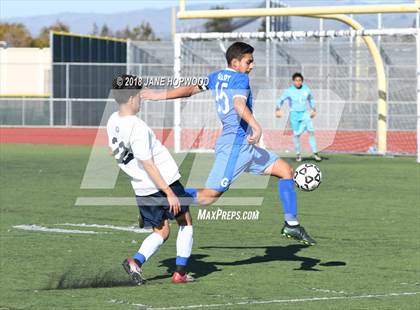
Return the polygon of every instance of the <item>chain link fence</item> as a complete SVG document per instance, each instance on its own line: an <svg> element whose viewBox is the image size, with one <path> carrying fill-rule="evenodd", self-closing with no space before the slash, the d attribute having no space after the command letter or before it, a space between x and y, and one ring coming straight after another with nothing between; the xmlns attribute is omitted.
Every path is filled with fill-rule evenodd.
<svg viewBox="0 0 420 310"><path fill-rule="evenodd" d="M329 129L330 118L327 111L333 109L337 98L344 104L337 130L356 131L376 131L377 101L376 72L372 59L365 46L356 37L350 40L325 38L283 42L277 41L253 40L249 41L255 48L255 68L250 77L254 93L267 93L256 98L255 111L258 120L268 129L278 129L278 123L273 116L276 97L291 83L290 79L293 72L300 72L304 75L306 83L315 91L317 104L325 106L325 114L319 116L325 129ZM13 98L0 98L0 126L100 126L105 106L111 102L108 98L112 79L119 74L128 73L144 77L173 77L173 42L132 42L128 51L130 64L115 63L52 63L52 73L59 76L59 84L50 83L52 97L40 98L17 97ZM414 37L379 38L379 46L384 60L388 84L388 131L415 132L416 128L416 48ZM231 42L220 40L206 40L202 41L185 41L182 47L181 76L206 76L209 72L225 67L224 52ZM213 101L210 95L183 100L182 126L190 128L201 128L204 123L216 129L221 127L214 112ZM171 128L173 124L173 101L165 102L145 102L142 107L141 116L151 127L162 128Z"/></svg>

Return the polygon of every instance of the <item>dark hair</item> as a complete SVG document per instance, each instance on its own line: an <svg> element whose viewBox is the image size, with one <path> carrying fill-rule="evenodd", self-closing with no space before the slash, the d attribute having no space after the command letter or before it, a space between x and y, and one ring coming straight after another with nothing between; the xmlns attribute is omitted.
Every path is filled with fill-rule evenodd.
<svg viewBox="0 0 420 310"><path fill-rule="evenodd" d="M304 78L302 74L298 72L297 72L293 74L292 79L293 80L294 80L299 77L300 77L303 82Z"/></svg>
<svg viewBox="0 0 420 310"><path fill-rule="evenodd" d="M138 76L122 74L113 79L111 95L115 100L118 104L122 104L127 103L130 97L133 97L138 94L139 90L143 88L142 87L141 81Z"/></svg>
<svg viewBox="0 0 420 310"><path fill-rule="evenodd" d="M227 49L225 57L228 64L229 65L233 59L237 59L240 60L242 59L244 54L248 53L252 53L254 52L254 48L250 45L246 43L242 42L235 42Z"/></svg>

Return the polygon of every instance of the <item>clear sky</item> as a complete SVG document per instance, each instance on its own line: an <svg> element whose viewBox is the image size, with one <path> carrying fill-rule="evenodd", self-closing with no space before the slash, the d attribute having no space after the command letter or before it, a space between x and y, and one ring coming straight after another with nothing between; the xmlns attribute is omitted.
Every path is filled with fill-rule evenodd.
<svg viewBox="0 0 420 310"><path fill-rule="evenodd" d="M90 12L103 13L114 13L120 11L126 11L147 8L162 8L166 7L177 6L179 2L178 0L0 0L0 10L2 18L41 15L46 15L65 12L73 12L86 13ZM200 3L208 3L223 4L224 1L210 0L205 1L201 0L187 0L187 4ZM239 1L241 0L234 0L229 2Z"/></svg>
<svg viewBox="0 0 420 310"><path fill-rule="evenodd" d="M178 0L0 0L0 17L3 18L42 15L46 15L65 12L70 12L87 13L91 12L100 13L111 13L148 8L162 8L166 7L177 6L179 2ZM251 6L263 2L263 0L187 0L186 4L209 3L213 5L221 5L234 2L246 2L247 6ZM345 2L362 3L382 3L386 4L406 2L411 4L413 0L348 0ZM342 1L332 0L313 0L314 5L321 3L331 3L338 4ZM295 5L300 2L310 2L307 0L282 0L291 5Z"/></svg>

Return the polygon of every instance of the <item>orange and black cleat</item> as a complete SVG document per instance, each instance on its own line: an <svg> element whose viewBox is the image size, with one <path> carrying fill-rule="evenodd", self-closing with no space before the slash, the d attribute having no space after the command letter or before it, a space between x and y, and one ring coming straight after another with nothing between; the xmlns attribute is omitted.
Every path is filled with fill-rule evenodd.
<svg viewBox="0 0 420 310"><path fill-rule="evenodd" d="M131 282L136 285L141 285L145 283L145 279L142 273L140 266L138 266L134 259L130 258L128 258L123 261L122 265L124 269L130 277L131 278Z"/></svg>

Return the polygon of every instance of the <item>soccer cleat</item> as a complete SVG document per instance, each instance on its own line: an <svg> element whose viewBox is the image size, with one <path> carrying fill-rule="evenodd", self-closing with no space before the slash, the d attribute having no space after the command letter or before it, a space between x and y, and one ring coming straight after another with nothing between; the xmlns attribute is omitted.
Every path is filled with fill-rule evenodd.
<svg viewBox="0 0 420 310"><path fill-rule="evenodd" d="M318 154L319 153L315 153L314 152L313 157L315 160L315 161L319 162L323 160L322 159Z"/></svg>
<svg viewBox="0 0 420 310"><path fill-rule="evenodd" d="M315 245L316 241L312 238L309 235L305 230L303 226L298 225L294 226L290 226L286 222L281 231L282 235L288 238L291 238L306 245Z"/></svg>
<svg viewBox="0 0 420 310"><path fill-rule="evenodd" d="M192 277L193 276L187 274L181 275L180 273L176 272L174 272L172 278L172 283L176 284L183 283L192 282L196 280Z"/></svg>
<svg viewBox="0 0 420 310"><path fill-rule="evenodd" d="M296 154L296 162L301 162L302 160L302 158L300 154Z"/></svg>
<svg viewBox="0 0 420 310"><path fill-rule="evenodd" d="M130 277L133 284L140 285L141 285L145 283L145 279L142 273L142 270L132 258L128 258L123 261L122 265L124 269Z"/></svg>

